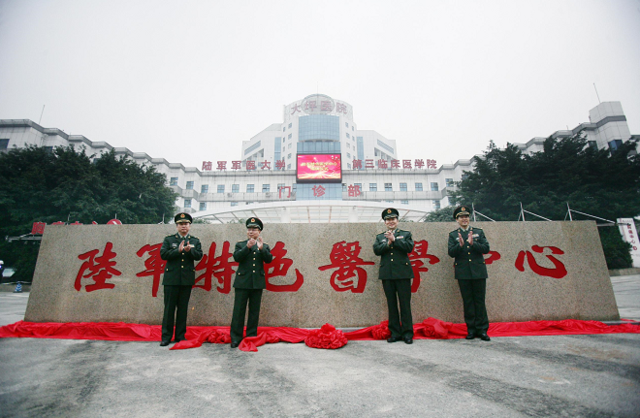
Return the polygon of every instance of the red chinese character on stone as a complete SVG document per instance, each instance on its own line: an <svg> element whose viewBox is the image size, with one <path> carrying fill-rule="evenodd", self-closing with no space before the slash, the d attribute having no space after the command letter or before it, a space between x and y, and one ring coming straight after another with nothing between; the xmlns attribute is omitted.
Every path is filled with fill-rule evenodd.
<svg viewBox="0 0 640 418"><path fill-rule="evenodd" d="M419 241L415 241L414 247L413 251L409 254L409 258L411 261L411 265L414 275L411 290L412 293L416 293L419 288L421 281L420 272L427 272L428 268L424 267L424 262L420 259L425 259L432 265L441 261L437 256L428 254L428 241L424 240Z"/></svg>
<svg viewBox="0 0 640 418"><path fill-rule="evenodd" d="M392 159L391 162L391 168L400 168L400 161L395 159Z"/></svg>
<svg viewBox="0 0 640 418"><path fill-rule="evenodd" d="M427 169L436 169L436 160L434 160L428 159L426 165L427 165Z"/></svg>
<svg viewBox="0 0 640 418"><path fill-rule="evenodd" d="M275 292L294 292L298 291L304 282L304 276L295 268L296 278L295 283L282 285L271 283L270 278L282 276L283 277L287 275L289 268L293 265L293 260L283 257L288 253L283 242L277 241L271 252L273 258L272 262L266 265L265 276L267 290Z"/></svg>
<svg viewBox="0 0 640 418"><path fill-rule="evenodd" d="M330 101L321 101L321 111L330 111L332 110L332 106Z"/></svg>
<svg viewBox="0 0 640 418"><path fill-rule="evenodd" d="M301 112L301 106L300 104L296 104L292 107L291 111L291 115L295 114L297 112Z"/></svg>
<svg viewBox="0 0 640 418"><path fill-rule="evenodd" d="M44 232L44 228L45 230L46 223L42 222L34 222L32 225L32 229L31 234L33 235L38 234L42 235Z"/></svg>
<svg viewBox="0 0 640 418"><path fill-rule="evenodd" d="M241 168L241 161L234 160L236 161L232 161L232 165L231 169L236 170L242 169Z"/></svg>
<svg viewBox="0 0 640 418"><path fill-rule="evenodd" d="M212 162L210 161L203 161L202 164L202 171L211 171L212 169Z"/></svg>
<svg viewBox="0 0 640 418"><path fill-rule="evenodd" d="M80 280L88 278L92 278L95 283L85 287L86 291L90 292L101 289L112 289L116 285L112 283L106 283L106 280L110 279L113 275L120 276L121 272L115 269L116 262L111 260L118 255L112 251L113 243L107 242L102 256L95 257L100 251L97 249L89 251L78 256L79 260L87 260L81 266L76 277L74 286L77 291L80 291L82 285Z"/></svg>
<svg viewBox="0 0 640 418"><path fill-rule="evenodd" d="M330 283L335 291L342 292L350 290L354 293L363 293L366 287L367 275L366 270L357 266L368 265L374 265L374 262L366 262L359 257L361 249L358 241L350 243L344 241L334 244L330 257L332 264L317 268L322 271L334 268L338 269L332 273ZM357 284L355 284L353 279L357 279Z"/></svg>
<svg viewBox="0 0 640 418"><path fill-rule="evenodd" d="M217 161L217 170L221 171L226 170L226 167L227 161Z"/></svg>
<svg viewBox="0 0 640 418"><path fill-rule="evenodd" d="M59 221L55 221L57 222L54 222L50 225L65 225L65 222Z"/></svg>
<svg viewBox="0 0 640 418"><path fill-rule="evenodd" d="M374 164L372 159L366 159L365 162L365 168L367 169L371 168L372 169L374 168Z"/></svg>
<svg viewBox="0 0 640 418"><path fill-rule="evenodd" d="M348 196L351 197L357 197L361 195L360 185L349 185L348 188Z"/></svg>
<svg viewBox="0 0 640 418"><path fill-rule="evenodd" d="M281 160L277 160L275 165L276 169L280 170L284 170L285 168L285 160L283 159Z"/></svg>
<svg viewBox="0 0 640 418"><path fill-rule="evenodd" d="M381 159L379 160L378 161L378 168L381 169L386 169L388 168L388 164L387 160L383 160Z"/></svg>
<svg viewBox="0 0 640 418"><path fill-rule="evenodd" d="M320 185L317 185L312 188L314 197L320 197L324 195L325 193L325 189L324 187Z"/></svg>
<svg viewBox="0 0 640 418"><path fill-rule="evenodd" d="M83 225L83 223L78 222L80 221L75 221L75 222L68 225Z"/></svg>
<svg viewBox="0 0 640 418"><path fill-rule="evenodd" d="M529 251L520 251L514 266L523 273L524 269L524 261L526 257L528 263L533 272L539 275L559 279L564 277L567 275L567 271L563 263L555 258L553 255L546 255L546 256L554 266L554 268L548 268L539 266L533 254ZM545 248L549 248L552 254L561 255L565 252L554 246L546 246L544 247L533 245L532 250L537 253L542 253Z"/></svg>
<svg viewBox="0 0 640 418"><path fill-rule="evenodd" d="M488 265L492 264L495 261L497 261L501 259L501 255L499 252L495 251L489 251L488 255L489 256L485 258L485 264Z"/></svg>
<svg viewBox="0 0 640 418"><path fill-rule="evenodd" d="M425 163L424 163L423 159L416 159L414 163L415 168L420 168L424 167Z"/></svg>
<svg viewBox="0 0 640 418"><path fill-rule="evenodd" d="M354 159L353 162L353 169L362 169L362 160L356 159Z"/></svg>
<svg viewBox="0 0 640 418"><path fill-rule="evenodd" d="M341 113L347 114L347 106L344 104L340 103L336 103L336 112Z"/></svg>
<svg viewBox="0 0 640 418"><path fill-rule="evenodd" d="M255 161L247 161L246 164L246 169L249 170L256 170Z"/></svg>
<svg viewBox="0 0 640 418"><path fill-rule="evenodd" d="M161 259L160 254L162 243L151 245L147 244L139 249L136 254L138 257L142 257L146 253L150 254L144 263L146 270L136 273L136 277L142 277L151 276L153 277L152 292L152 297L157 297L161 277L165 269L167 261Z"/></svg>
<svg viewBox="0 0 640 418"><path fill-rule="evenodd" d="M229 251L230 243L225 241L222 248L221 255L215 258L216 244L212 242L207 255L206 253L196 266L196 271L205 270L203 273L196 277L194 288L201 288L208 292L212 287L212 278L215 277L221 286L216 286L217 291L224 294L228 294L231 289L231 283L232 277L235 272L234 267L238 267L238 263L234 261L228 261L233 259L233 254Z"/></svg>
<svg viewBox="0 0 640 418"><path fill-rule="evenodd" d="M403 169L412 169L411 160L403 160Z"/></svg>
<svg viewBox="0 0 640 418"><path fill-rule="evenodd" d="M271 170L270 161L266 161L266 160L260 163L262 167L259 167L263 170L266 169Z"/></svg>

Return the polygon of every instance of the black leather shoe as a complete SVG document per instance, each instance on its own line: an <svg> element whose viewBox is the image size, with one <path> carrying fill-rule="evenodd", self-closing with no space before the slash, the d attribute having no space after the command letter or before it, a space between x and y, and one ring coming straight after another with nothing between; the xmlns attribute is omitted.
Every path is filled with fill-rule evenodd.
<svg viewBox="0 0 640 418"><path fill-rule="evenodd" d="M168 346L170 343L170 341L161 341L160 346Z"/></svg>
<svg viewBox="0 0 640 418"><path fill-rule="evenodd" d="M412 344L413 342L413 338L411 337L405 337L404 340L405 343L408 344Z"/></svg>
<svg viewBox="0 0 640 418"><path fill-rule="evenodd" d="M464 337L468 340L474 339L475 338L475 334L473 333L468 333L466 337Z"/></svg>
<svg viewBox="0 0 640 418"><path fill-rule="evenodd" d="M401 340L403 339L400 337L394 337L392 336L387 339L388 344L389 343L393 343Z"/></svg>
<svg viewBox="0 0 640 418"><path fill-rule="evenodd" d="M239 346L240 342L231 342L231 343L230 347L233 348L237 348Z"/></svg>
<svg viewBox="0 0 640 418"><path fill-rule="evenodd" d="M484 333L480 334L480 339L484 341L490 341L490 337L486 334L488 333Z"/></svg>

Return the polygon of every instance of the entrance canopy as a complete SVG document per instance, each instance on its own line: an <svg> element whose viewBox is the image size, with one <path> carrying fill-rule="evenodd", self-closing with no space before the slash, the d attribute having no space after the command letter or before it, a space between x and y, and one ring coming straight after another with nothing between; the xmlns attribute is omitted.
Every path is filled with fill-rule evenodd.
<svg viewBox="0 0 640 418"><path fill-rule="evenodd" d="M215 223L230 223L243 221L250 217L257 217L266 223L360 223L382 222L381 215L382 211L389 207L395 207L399 211L401 221L422 222L429 212L425 210L402 205L397 206L383 202L324 201L320 202L298 201L259 204L247 205L216 210L197 212L193 217Z"/></svg>

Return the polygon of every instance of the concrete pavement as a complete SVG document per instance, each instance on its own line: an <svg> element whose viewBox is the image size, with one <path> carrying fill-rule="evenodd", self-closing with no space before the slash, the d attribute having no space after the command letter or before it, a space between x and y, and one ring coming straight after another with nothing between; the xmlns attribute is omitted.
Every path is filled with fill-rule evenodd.
<svg viewBox="0 0 640 418"><path fill-rule="evenodd" d="M640 334L599 335L492 338L491 342L459 340L416 340L413 345L380 341L352 341L340 350L317 350L298 344L282 343L262 346L257 353L241 352L226 345L206 344L196 349L169 351L156 343L0 338L0 417L361 417L639 417L640 413ZM623 276L612 279L622 318L640 319L640 276ZM0 324L16 323L26 306L25 294L0 294Z"/></svg>

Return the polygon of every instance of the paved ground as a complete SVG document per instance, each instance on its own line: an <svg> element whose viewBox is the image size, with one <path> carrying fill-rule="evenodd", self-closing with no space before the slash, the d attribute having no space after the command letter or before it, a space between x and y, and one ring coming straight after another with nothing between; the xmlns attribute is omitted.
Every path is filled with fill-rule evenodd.
<svg viewBox="0 0 640 418"><path fill-rule="evenodd" d="M640 417L640 334L610 334L603 335L493 338L491 342L456 340L418 340L412 345L374 341L353 341L340 350L315 350L300 344L274 344L260 347L258 353L244 353L224 345L206 344L197 349L170 351L154 343L0 338L0 417L362 417ZM640 319L640 275L612 278L622 318ZM0 324L9 324L21 319L26 307L27 294L0 294Z"/></svg>

